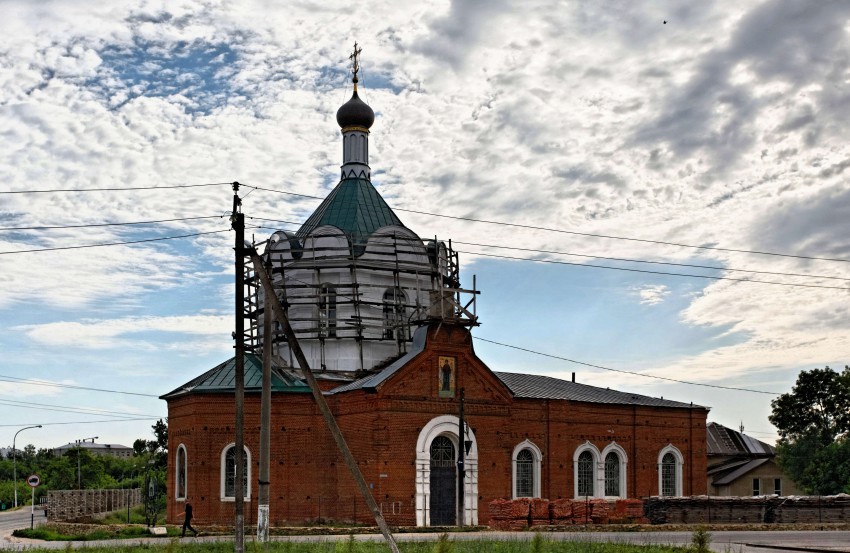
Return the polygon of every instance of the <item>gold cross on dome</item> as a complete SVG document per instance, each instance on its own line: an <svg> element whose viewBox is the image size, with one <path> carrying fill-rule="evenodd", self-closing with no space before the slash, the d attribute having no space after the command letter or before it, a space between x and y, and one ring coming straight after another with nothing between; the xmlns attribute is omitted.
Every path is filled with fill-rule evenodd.
<svg viewBox="0 0 850 553"><path fill-rule="evenodd" d="M353 53L349 57L349 59L352 60L353 82L357 84L358 80L357 75L360 67L359 64L359 55L362 51L362 48L358 47L358 43L355 41L354 45L354 49Z"/></svg>

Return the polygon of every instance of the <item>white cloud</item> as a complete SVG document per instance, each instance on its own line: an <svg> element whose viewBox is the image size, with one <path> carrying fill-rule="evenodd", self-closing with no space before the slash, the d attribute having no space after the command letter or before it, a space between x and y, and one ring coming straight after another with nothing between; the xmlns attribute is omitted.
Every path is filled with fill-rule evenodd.
<svg viewBox="0 0 850 553"><path fill-rule="evenodd" d="M142 5L54 0L49 2L6 1L0 27L0 126L4 131L0 178L8 190L123 187L235 181L321 197L336 180L340 148L334 112L350 93L345 84L347 48L356 38L364 47L361 94L378 112L369 145L375 183L392 206L596 234L847 259L850 255L846 217L847 131L848 7L838 2L804 7L786 2L620 3L610 6L537 0L521 9L505 3L423 2L391 5L379 2L298 3L277 7L264 2L147 2ZM232 273L231 233L179 241L34 254L0 255L0 315L6 327L22 328L43 347L173 347L187 340L207 348L220 332L228 349L230 322L197 312L230 310L232 287L220 276ZM727 283L712 284L684 310L680 324L722 328L741 339L736 345L706 343L683 358L639 360L666 375L687 370L712 381L783 367L820 365L847 352L847 295L837 291ZM223 186L154 191L2 196L1 227L91 223L221 215L230 210L231 190ZM424 236L604 256L690 262L696 253L690 249L432 218L399 211L402 220ZM170 223L148 233L110 227L0 234L0 251L85 244L228 228L227 218ZM701 250L700 260L723 267L847 278L846 264ZM247 215L298 222L319 202L256 190L242 204ZM157 296L177 291L198 299L202 282L217 290L181 314L157 303ZM654 306L671 292L657 284L636 290L641 303ZM714 271L725 276L800 283L802 278ZM62 323L38 324L39 312L63 308ZM140 330L179 335L181 340L149 339ZM70 308L90 319L71 319ZM260 239L270 231L251 229ZM27 311L25 326L16 314Z"/></svg>
<svg viewBox="0 0 850 553"><path fill-rule="evenodd" d="M665 285L648 285L650 286L645 286L639 289L634 290L640 299L640 305L656 305L664 301L666 297L670 294L669 288Z"/></svg>
<svg viewBox="0 0 850 553"><path fill-rule="evenodd" d="M133 343L130 335L148 332L159 332L179 334L219 336L228 338L233 326L233 317L210 315L150 317L132 317L119 319L71 321L13 327L12 330L24 331L31 340L43 345L85 348L110 348ZM149 342L143 339L139 342L144 348ZM183 347L189 346L183 341ZM229 344L227 339L221 341Z"/></svg>

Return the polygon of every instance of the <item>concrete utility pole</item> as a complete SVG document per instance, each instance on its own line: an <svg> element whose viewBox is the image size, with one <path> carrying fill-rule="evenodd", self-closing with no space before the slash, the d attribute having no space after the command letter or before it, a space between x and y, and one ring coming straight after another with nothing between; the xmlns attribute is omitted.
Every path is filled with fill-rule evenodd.
<svg viewBox="0 0 850 553"><path fill-rule="evenodd" d="M22 428L17 431L13 437L13 445L12 449L13 457L13 464L14 502L14 506L16 509L18 505L17 496L17 490L16 467L16 446L15 446L17 435L21 432L28 429L37 428L42 428L42 425L35 425Z"/></svg>
<svg viewBox="0 0 850 553"><path fill-rule="evenodd" d="M269 535L270 457L271 400L271 358L274 335L272 309L269 293L264 292L263 347L263 366L261 400L260 449L260 459L258 489L259 493L258 504L257 533L257 540L261 543L267 543ZM271 260L267 259L267 273L271 268Z"/></svg>
<svg viewBox="0 0 850 553"><path fill-rule="evenodd" d="M236 234L235 243L235 254L236 266L235 285L236 289L235 300L236 317L235 326L235 432L235 463L234 494L235 516L235 532L234 541L235 553L243 553L244 547L244 416L244 277L244 214L240 212L241 200L238 196L239 182L232 183L234 194L231 221Z"/></svg>
<svg viewBox="0 0 850 553"><path fill-rule="evenodd" d="M459 417L458 440L458 450L457 473L458 482L457 487L457 524L460 528L464 526L464 507L465 465L465 428L464 413L465 391L462 387L459 392Z"/></svg>
<svg viewBox="0 0 850 553"><path fill-rule="evenodd" d="M287 316L274 292L273 285L260 257L252 247L249 251L256 275L260 278L264 291L265 296L271 301L275 317L281 324L291 350L294 354L302 373L310 388L317 405L354 479L356 484L374 517L392 553L400 553L390 529L380 511L370 491L353 455L348 447L312 372L308 362L296 338Z"/></svg>

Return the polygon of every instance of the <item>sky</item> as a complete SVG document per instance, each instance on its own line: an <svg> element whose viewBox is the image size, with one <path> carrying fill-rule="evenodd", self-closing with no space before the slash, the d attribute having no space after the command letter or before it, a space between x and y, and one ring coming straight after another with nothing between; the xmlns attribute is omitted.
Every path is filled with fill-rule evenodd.
<svg viewBox="0 0 850 553"><path fill-rule="evenodd" d="M152 439L151 424L168 414L161 396L233 355L233 233L229 231L230 182L238 181L251 236L261 242L275 229L296 229L337 183L342 150L335 112L351 95L349 55L355 40L362 46L360 94L377 113L370 138L372 181L403 222L421 236L450 239L461 254L463 283L479 287L475 352L494 370L543 374L600 386L709 406L709 419L771 443L777 435L767 419L774 394L788 392L801 370L850 364L850 208L848 122L850 99L850 3L825 1L510 1L492 0L396 2L228 1L0 0L0 336L0 445L11 445L15 432L28 425L15 444L48 448L96 436L98 442L131 445L137 438ZM195 236L129 244L77 247L189 235Z"/></svg>

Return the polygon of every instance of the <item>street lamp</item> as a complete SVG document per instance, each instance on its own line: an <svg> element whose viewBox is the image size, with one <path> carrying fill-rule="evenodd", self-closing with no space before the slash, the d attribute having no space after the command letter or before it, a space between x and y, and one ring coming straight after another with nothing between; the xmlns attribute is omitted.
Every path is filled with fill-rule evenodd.
<svg viewBox="0 0 850 553"><path fill-rule="evenodd" d="M78 489L81 489L81 468L80 464L81 446L86 440L91 440L94 445L94 441L100 437L94 436L96 437L85 438L76 440L77 448L78 456L77 454L78 460Z"/></svg>
<svg viewBox="0 0 850 553"><path fill-rule="evenodd" d="M17 435L24 430L35 428L42 428L42 425L32 425L34 426L29 426L19 429L15 434L13 438L13 466L14 500L14 505L15 509L18 505L17 500L17 490L16 467L16 451L15 444Z"/></svg>

